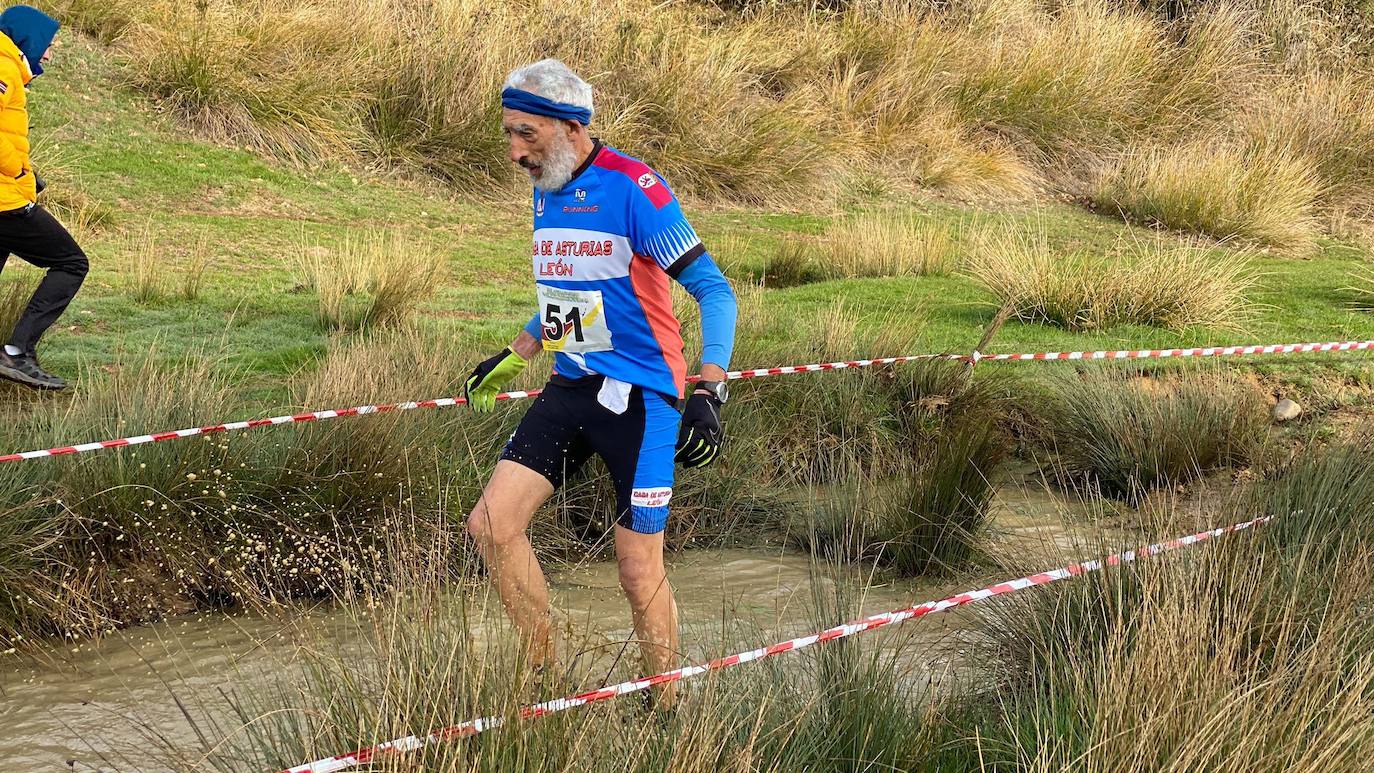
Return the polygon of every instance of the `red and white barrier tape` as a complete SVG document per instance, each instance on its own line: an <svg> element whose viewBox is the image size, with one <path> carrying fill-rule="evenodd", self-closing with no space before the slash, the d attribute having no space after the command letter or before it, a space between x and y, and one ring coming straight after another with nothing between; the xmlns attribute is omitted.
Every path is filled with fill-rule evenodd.
<svg viewBox="0 0 1374 773"><path fill-rule="evenodd" d="M349 408L308 412L169 431L46 449L0 455L0 463L74 454L224 432L287 424L304 423L334 418L396 412L426 408L441 408L464 404L468 401L460 396L411 402L358 406ZM898 363L942 357L961 358L957 355L912 355L907 356L835 362L727 372L728 379L743 379L796 373L832 370ZM496 400L513 400L536 396L543 390L536 389L528 391L511 391L496 395ZM688 382L701 381L701 376L690 376Z"/></svg>
<svg viewBox="0 0 1374 773"><path fill-rule="evenodd" d="M798 373L845 369L932 359L987 361L1032 360L1094 360L1324 352L1374 349L1374 340L1340 342L1171 349L1076 352L1050 352L992 355L975 352L970 356L950 354L927 354L767 368L727 372L728 379L745 379ZM465 398L450 397L413 402L360 406L342 409L317 411L183 429L59 447L0 455L0 463L74 454L224 432L345 417L460 405L467 402ZM511 400L535 396L542 390L499 393L496 400ZM700 376L691 376L688 381L700 381Z"/></svg>
<svg viewBox="0 0 1374 773"><path fill-rule="evenodd" d="M972 358L978 361L1037 360L1077 360L1197 357L1315 352L1345 351L1374 349L1374 340L1359 341L1215 347L1200 347L1171 349L1076 352L1049 352L989 355L977 353Z"/></svg>
<svg viewBox="0 0 1374 773"><path fill-rule="evenodd" d="M1178 538L1105 557L1035 574L895 611L875 615L806 636L640 679L619 683L576 695L524 707L517 713L520 719L536 718L731 667L934 614L994 597L1067 579L1212 539L1268 522L1273 516L1264 516L1247 521ZM348 753L292 767L280 773L332 773L368 763L384 755L408 753L433 744L474 735L506 724L503 717L490 716L472 720L433 732L426 736L408 736Z"/></svg>

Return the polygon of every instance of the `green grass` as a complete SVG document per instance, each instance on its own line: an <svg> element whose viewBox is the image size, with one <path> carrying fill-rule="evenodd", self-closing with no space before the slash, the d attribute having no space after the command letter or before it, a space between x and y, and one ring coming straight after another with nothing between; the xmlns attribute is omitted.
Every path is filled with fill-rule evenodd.
<svg viewBox="0 0 1374 773"><path fill-rule="evenodd" d="M43 345L44 363L77 381L71 393L38 396L6 388L4 452L274 413L454 394L471 361L504 345L529 315L533 300L528 261L529 216L524 192L497 189L487 198L457 197L424 180L381 177L339 165L285 166L236 147L193 140L167 116L126 89L103 52L77 37L31 93L35 133L62 180L108 217L78 234L93 262L87 285ZM689 215L740 290L744 315L735 366L747 367L934 351L968 352L995 314L995 297L963 274L840 279L781 289L748 289L784 240L816 236L867 211L872 199L843 211L720 209L685 201ZM796 375L741 386L727 416L733 438L725 463L698 475L683 475L674 544L740 538L738 525L777 527L776 513L767 510L780 485L836 482L854 473L881 478L900 469L902 431L891 412L864 399L882 392L862 376ZM376 385L361 377L324 379L321 364L359 357L370 336L334 334L319 322L317 298L304 284L298 253L304 245L337 250L360 235L384 231L423 245L443 260L434 295L417 302L414 324L428 341L443 341L449 355L431 363L445 372ZM1324 238L1312 258L1300 261L1261 254L1253 262L1261 276L1248 299L1259 307L1240 330L1116 325L1078 334L1047 325L1009 321L987 349L994 351L1059 350L1374 338L1374 315L1352 309L1350 290L1368 260L1360 246ZM932 199L898 198L882 207L954 235L960 249L976 249L975 235L990 230L1034 230L1055 251L1110 254L1123 243L1144 243L1157 235L1059 203L990 208ZM366 454L332 458L326 454L374 443L382 419L362 417L310 428L258 430L231 444L234 453L264 464L296 446L287 478L257 477L254 491L305 490L333 464L370 470ZM95 497L103 481L149 483L122 470L133 452L30 462L17 491L40 498L75 488ZM1253 361L1266 375L1301 384L1332 377L1367 385L1374 380L1362 355ZM134 295L134 256L141 250L164 260L169 287L200 261L206 266L196 298L169 292L139 302ZM549 527L588 535L604 512L605 483L593 477L563 494L565 520ZM103 400L197 383L214 385L198 404L135 405L123 424L96 413ZM452 471L461 500L480 485L483 468L462 460L485 458L486 441L501 434L495 424L479 431ZM14 523L16 545L40 544L51 526L52 508ZM431 420L407 413L385 427L411 426L422 434L469 421L464 413L442 412ZM154 458L173 463L194 441L160 444ZM109 510L132 506L116 492L92 500ZM196 362L193 376L163 378L169 367ZM37 273L11 259L10 274L31 283ZM405 471L389 467L383 480L414 482ZM375 496L365 488L339 494L342 501ZM1025 372L1059 365L988 366ZM541 368L534 368L520 386L537 386ZM498 418L503 427L519 414L513 405ZM34 554L9 550L17 567ZM688 312L687 339L696 339L695 320ZM223 523L196 526L218 536ZM466 442L444 429L442 443ZM171 478L156 485L176 491ZM327 508L309 517L332 518Z"/></svg>
<svg viewBox="0 0 1374 773"><path fill-rule="evenodd" d="M995 697L955 706L949 716L966 740L954 743L992 769L1048 769L1098 770L1113 769L1235 771L1265 769L1313 771L1356 767L1374 744L1367 708L1374 667L1368 655L1373 628L1364 612L1370 578L1370 543L1365 517L1374 491L1367 440L1307 453L1274 469L1267 480L1208 506L1207 514L1217 522L1232 522L1264 512L1276 520L1214 545L1122 566L1034 593L1019 594L980 608L977 619L997 686ZM1179 532L1176 517L1150 528Z"/></svg>
<svg viewBox="0 0 1374 773"><path fill-rule="evenodd" d="M1245 466L1259 453L1268 423L1263 398L1254 385L1221 373L1192 373L1180 378L1143 379L1111 371L1097 371L1082 377L1066 372L1050 382L1052 396L1044 413L1056 471L1069 482L1086 486L1100 495L1137 502L1152 490L1188 483L1215 469Z"/></svg>
<svg viewBox="0 0 1374 773"><path fill-rule="evenodd" d="M453 394L472 361L505 343L531 313L528 196L500 186L461 198L431 182L328 163L288 166L239 147L196 140L164 112L127 89L104 51L74 35L30 95L40 172L49 163L75 203L99 214L80 235L94 267L86 288L44 344L44 362L77 381L72 394L40 395L1 387L4 452L278 412ZM625 702L436 753L435 768L510 767L533 760L614 767L643 752L643 768L947 769L1043 767L1254 769L1349 721L1327 715L1336 693L1372 695L1368 624L1348 612L1367 610L1369 546L1357 526L1369 505L1370 451L1358 447L1274 468L1245 503L1275 514L1312 506L1313 516L1246 549L1269 573L1202 556L1154 579L1123 572L1018 597L984 617L1004 690L936 710L902 686L911 673L843 649L737 672L700 693L673 725L624 733ZM295 599L395 590L371 585L397 553L421 545L426 569L443 580L468 579L452 516L469 505L520 408L514 405L483 421L458 411L412 412L0 467L0 643L13 631L90 633L186 604L231 605L236 594ZM795 199L797 209L713 208L685 200L691 219L747 299L736 367L934 351L968 352L996 313L997 297L963 274L834 279L785 288L745 289L787 241L819 236L880 207L951 233L966 252L985 231L1038 233L1053 252L1103 255L1170 236L1058 202L989 206L900 194L878 183L831 202ZM433 586L415 581L415 597L394 597L392 639L380 629L363 654L322 651L273 689L231 696L253 721L228 727L211 766L238 770L246 758L271 767L511 706L519 698L502 661L471 663L462 615L407 615ZM898 482L914 431L886 400L897 387L876 371L773 378L739 385L726 416L731 438L721 465L680 477L670 540L673 547L777 535L781 497L791 485ZM1260 252L1249 259L1259 278L1245 298L1256 309L1238 327L1168 329L1122 323L1080 332L1013 319L995 337L988 351L1110 349L1374 338L1374 313L1355 309L1370 257L1364 245L1322 236L1304 260ZM331 333L298 267L301 244L337 249L361 234L383 230L410 238L443 257L439 287L416 307L419 349L379 335ZM1024 127L1057 147L1082 127L1135 118L1081 68L1065 83L1021 79L1013 93L971 87L962 95L1011 134ZM914 545L948 526L925 517L965 501L968 534L982 527L989 487L974 453L949 444L932 460L948 483L898 503L907 520L892 538ZM587 477L559 494L554 517L538 519L534 540L544 557L588 549L602 534L609 493L605 478ZM1255 358L1241 366L1310 394L1339 379L1332 406L1374 387L1368 355ZM165 258L167 278L206 263L200 293L135 299L133 258L140 249ZM1058 88L1103 95L1104 110L1089 114L1041 109ZM1198 731L1199 706L1241 746L1230 767L1209 757L1215 739ZM969 540L953 539L954 553L888 558L912 571L967 562ZM1007 389L1018 394L1067 365L982 365L1023 375ZM1365 760L1374 744L1365 727L1339 759ZM67 573L98 565L92 588L70 589ZM404 515L419 522L402 545L385 544ZM1132 714L1144 693L1156 697L1156 716ZM170 572L185 565L204 569L176 586ZM8 282L37 276L12 258ZM307 572L303 580L268 565L275 559ZM416 690L418 679L439 671L449 680ZM1285 671L1284 662L1319 664L1308 674ZM164 749L172 767L199 764ZM970 439L991 458L993 436ZM1217 257L1240 254L1227 244L1211 244ZM1056 62L1041 46L1029 63ZM583 739L596 759L572 756ZM517 386L536 386L541 366ZM849 616L829 609L817 623Z"/></svg>
<svg viewBox="0 0 1374 773"><path fill-rule="evenodd" d="M887 388L881 398L896 406L878 420L889 425L895 470L847 469L833 481L836 489L823 493L813 515L797 525L793 537L805 548L822 555L870 560L904 577L963 570L980 558L992 501L1010 445L1007 429L1015 386L1010 380L985 373L974 379L961 362L922 362L889 379L874 379ZM844 459L847 443L824 455L828 459ZM864 458L880 457L877 453L864 453Z"/></svg>
<svg viewBox="0 0 1374 773"><path fill-rule="evenodd" d="M448 277L422 311L423 323L485 346L499 346L526 317L532 301L525 249L529 222L523 197L496 190L496 200L457 200L425 184L376 178L337 166L294 168L272 164L242 149L191 141L169 120L114 83L116 76L100 51L76 41L33 91L34 133L58 147L66 172L83 192L114 211L113 224L82 236L94 267L88 285L45 345L45 360L60 371L111 361L119 348L138 352L154 345L170 361L211 342L247 383L270 382L320 356L328 337L312 320L312 297L290 291L297 283L292 252L303 241L337 244L364 228L387 228L407 233L444 253ZM994 341L994 351L1133 347L1374 338L1374 315L1352 309L1349 288L1367 260L1365 250L1327 238L1308 262L1261 255L1255 266L1262 274L1252 300L1267 307L1241 331L1191 330L1171 332L1125 324L1078 335L1041 325L1009 322ZM841 296L864 324L922 307L929 319L911 350L966 351L996 311L994 297L960 275L837 280L767 293L766 304L806 320ZM953 203L913 200L906 204L912 215L967 235L991 228L1037 228L1056 249L1106 252L1124 240L1152 238L1132 227L1064 205L1025 205L990 211ZM688 203L688 214L734 278L763 274L766 261L789 235L822 233L835 216L741 210L711 211ZM131 237L142 228L152 233L175 273L192 260L179 246L203 241L212 253L199 299L134 304L129 295ZM774 364L740 361L744 367Z"/></svg>

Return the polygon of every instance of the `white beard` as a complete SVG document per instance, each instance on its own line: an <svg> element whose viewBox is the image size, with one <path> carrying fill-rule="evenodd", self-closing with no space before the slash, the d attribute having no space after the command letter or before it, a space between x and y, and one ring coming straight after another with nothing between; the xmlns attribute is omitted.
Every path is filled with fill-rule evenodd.
<svg viewBox="0 0 1374 773"><path fill-rule="evenodd" d="M556 192L569 182L578 163L572 140L560 134L551 145L543 162L541 176L537 179L531 178L535 188L545 192Z"/></svg>

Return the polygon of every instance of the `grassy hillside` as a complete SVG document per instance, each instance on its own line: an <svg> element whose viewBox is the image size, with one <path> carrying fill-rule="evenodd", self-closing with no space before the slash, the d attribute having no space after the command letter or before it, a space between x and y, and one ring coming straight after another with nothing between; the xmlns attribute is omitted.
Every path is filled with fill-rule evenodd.
<svg viewBox="0 0 1374 773"><path fill-rule="evenodd" d="M735 367L971 348L1003 303L1013 311L992 352L1374 339L1374 271L1364 242L1374 165L1363 55L1342 36L1345 3L1140 3L1140 8L1093 2L823 3L852 13L802 12L789 3L598 4L575 14L549 5L272 0L226 4L58 0L75 33L31 94L37 166L52 181L47 203L75 228L93 261L88 284L40 352L75 387L51 396L0 384L0 453L315 407L454 395L473 362L506 342L531 311L528 195L500 161L493 89L509 63L554 52L598 71L607 136L660 167L737 289L741 312ZM785 543L879 581L895 575L1013 576L1045 566L994 567L987 537L996 488L1026 469L1083 503L1074 518L1145 526L1143 540L1267 514L1275 523L1227 541L971 610L983 671L938 702L912 681L912 653L882 654L871 639L735 672L689 697L675 718L645 720L624 702L443 747L421 762L432 771L520 765L662 769L1328 770L1358 768L1374 748L1369 619L1374 457L1365 425L1374 357L1352 353L1198 363L983 365L937 364L740 382L725 416L730 437L721 463L678 476L668 545ZM357 617L364 647L345 651L303 622L289 668L192 703L225 703L234 721L204 725L203 747L176 748L155 727L133 757L180 770L265 770L509 706L537 691L502 653L473 652L459 584L482 582L460 523L521 411L515 404L481 417L459 409L330 421L0 466L0 653L61 636L78 639L182 611L342 600ZM611 491L594 468L535 521L533 544L554 563L606 554ZM0 280L0 320L12 315L37 274L12 259ZM1267 409L1282 394L1307 405L1302 420L1274 427ZM843 582L822 623L846 615ZM680 306L693 348L695 311Z"/></svg>
<svg viewBox="0 0 1374 773"><path fill-rule="evenodd" d="M98 47L80 38L63 49L64 58L33 89L34 134L40 140L39 164L52 170L54 200L75 199L105 221L80 235L94 266L88 286L44 348L49 363L61 370L113 362L118 352L155 350L170 361L188 351L207 352L262 384L311 364L328 349L331 334L313 318L317 299L300 288L306 279L301 259L313 250L338 250L346 240L385 241L383 233L443 256L443 278L418 308L423 324L483 348L501 343L532 306L524 250L529 220L523 195L498 187L482 198L454 197L435 183L374 176L331 163L302 168L273 162L240 148L195 140L172 119L119 85L121 73ZM1324 237L1317 253L1304 260L1244 250L1259 280L1247 298L1255 310L1228 329L1163 330L1125 324L1076 334L1051 326L1011 321L995 341L997 350L1099 348L1367 338L1374 335L1374 316L1358 309L1368 253L1352 244ZM965 351L996 312L995 296L958 272L945 276L897 276L821 281L765 293L763 303L804 320L840 301L870 329L888 316L919 312L927 322L906 349ZM952 232L951 248L961 259L986 247L980 237L1007 230L1040 234L1050 251L1109 254L1156 241L1157 234L1063 204L980 205L898 195L865 197L848 211L899 209L922 225ZM819 212L710 207L688 199L689 214L735 281L764 276L781 249L811 241L845 213L827 204ZM141 253L166 289L138 302ZM205 265L198 298L177 298L182 279L200 259ZM5 276L33 282L33 275L20 267ZM853 351L853 355L906 353L895 351ZM807 336L804 325L789 334Z"/></svg>
<svg viewBox="0 0 1374 773"><path fill-rule="evenodd" d="M293 161L191 131L183 112L132 87L128 52L70 34L62 55L31 92L38 167L52 179L49 203L77 228L94 265L87 286L41 349L45 364L77 380L66 395L37 395L6 386L3 447L15 451L278 412L455 394L473 362L506 342L531 311L526 192L498 181L462 194L407 165L379 165L361 157ZM1052 199L993 204L899 186L855 185L844 196L790 197L786 206L729 204L691 184L682 186L689 215L740 291L742 320L736 367L930 351L969 351L1008 294L992 273L977 271L995 258L1010 277L1044 269L990 348L994 351L1139 347L1374 338L1374 315L1358 309L1368 273L1365 248L1332 236L1314 237L1316 249L1299 258L1240 241L1213 242L1134 225ZM0 467L9 519L0 562L0 598L16 630L93 632L174 610L251 598L330 594L329 583L282 574L285 557L311 543L330 558L310 567L337 581L390 549L382 533L401 511L434 529L448 530L476 495L496 447L520 411L512 408L480 422L461 410L354 420ZM913 432L945 432L941 416L911 417L911 407L962 382L916 372L896 382L862 375L802 377L742 387L731 414L734 440L728 463L683 479L673 544L785 530L788 517L770 497L791 486L903 475L938 484L910 466L937 464L912 448ZM1269 387L1330 407L1356 399L1370 379L1367 359L1357 356L1256 360L1242 366L1276 378ZM552 532L551 554L583 545L604 513L605 486L595 477L567 493ZM1008 380L991 390L1024 402L1042 399L1026 383L1061 365L985 367ZM13 260L0 281L0 297L16 298L37 274ZM1212 308L1208 324L1182 324L1169 286L1194 290L1180 302ZM1230 266L1238 285L1209 286L1218 265ZM1044 308L1067 309L1072 324L1045 322ZM1164 297L1153 311L1130 300L1141 293ZM1187 273L1144 270L1180 259ZM237 564L208 561L231 544ZM537 386L542 369L532 368L521 386Z"/></svg>

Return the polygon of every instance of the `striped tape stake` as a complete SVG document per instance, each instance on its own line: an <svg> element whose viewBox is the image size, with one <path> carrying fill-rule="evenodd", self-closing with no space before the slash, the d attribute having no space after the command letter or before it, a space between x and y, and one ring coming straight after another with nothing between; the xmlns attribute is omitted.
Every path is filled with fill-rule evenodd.
<svg viewBox="0 0 1374 773"><path fill-rule="evenodd" d="M912 620L999 596L1068 579L1245 530L1272 520L1272 515L1247 521L1032 575L891 612L883 613L802 637L640 679L607 686L580 694L523 707L518 713L520 719L532 719L705 674ZM366 764L385 756L409 753L430 745L474 735L503 725L506 719L490 715L432 732L426 736L408 736L348 753L291 767L280 773L331 773Z"/></svg>
<svg viewBox="0 0 1374 773"><path fill-rule="evenodd" d="M984 361L1067 360L1090 360L1243 355L1364 350L1374 348L1374 341L1348 341L1342 342L1123 351L1053 352L990 355L975 352L971 355L943 354L927 354L766 368L727 372L727 378L732 380L893 364L932 359ZM430 408L450 407L466 403L466 398L449 397L423 401L359 406L349 408L309 412L182 429L101 441L0 455L0 463L68 455L252 428L311 422L349 416L360 416ZM498 393L496 400L514 400L538 395L542 389ZM701 376L691 376L689 382L701 381Z"/></svg>

